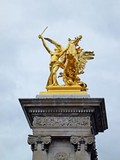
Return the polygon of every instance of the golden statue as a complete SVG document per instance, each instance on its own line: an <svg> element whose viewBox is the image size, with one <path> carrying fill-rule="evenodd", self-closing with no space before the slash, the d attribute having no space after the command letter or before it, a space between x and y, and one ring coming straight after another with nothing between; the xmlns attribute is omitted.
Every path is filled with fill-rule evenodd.
<svg viewBox="0 0 120 160"><path fill-rule="evenodd" d="M64 47L55 41L49 38L43 38L43 36L42 35L47 28L46 26L46 29L37 37L42 40L43 45L48 52L50 54L51 58L49 66L50 70L50 73L46 87L48 90L48 88L57 89L61 87L65 88L66 87L70 89L72 87L78 87L80 91L86 91L87 89L87 84L81 81L81 80L78 75L84 73L85 66L88 60L90 60L94 58L94 53L90 51L84 51L78 44L82 37L81 35L75 38L74 40L68 39L68 44L66 48L62 48ZM55 47L54 51L51 51L48 47L45 41L46 40L55 45ZM61 76L63 79L64 84L63 85L59 85L57 78L60 78ZM60 72L58 77L57 76L57 72L60 67L63 71L64 72Z"/></svg>
<svg viewBox="0 0 120 160"><path fill-rule="evenodd" d="M59 67L64 68L63 65L64 65L63 63L59 61L59 59L62 55L66 53L69 47L69 42L68 45L65 49L63 47L52 40L48 38L44 38L47 40L52 42L51 43L55 44L56 48L55 47L54 51L51 51L46 44L44 39L41 34L40 36L39 34L39 37L42 41L44 46L50 55L51 56L51 60L49 66L50 70L50 74L48 79L47 86L52 85L52 86L56 86L59 85L57 81L56 71L57 72L59 68Z"/></svg>

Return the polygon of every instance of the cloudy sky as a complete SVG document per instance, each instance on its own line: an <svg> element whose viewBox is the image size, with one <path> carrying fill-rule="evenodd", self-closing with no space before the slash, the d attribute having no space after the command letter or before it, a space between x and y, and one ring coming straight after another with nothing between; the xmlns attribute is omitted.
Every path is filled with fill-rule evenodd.
<svg viewBox="0 0 120 160"><path fill-rule="evenodd" d="M85 74L81 76L81 79L88 84L89 91L88 92L92 97L105 98L106 107L109 129L103 133L99 133L96 138L98 157L101 160L119 160L120 154L120 138L119 134L120 130L120 108L119 104L120 96L119 92L120 84L120 73L119 75L120 62L120 0L63 0L0 0L0 76L0 143L0 160L28 160L32 159L32 154L30 147L27 143L27 138L28 134L32 134L17 98L33 98L41 91L45 91L45 87L49 72L48 66L49 62L49 56L38 37L39 35L47 25L49 27L44 34L45 37L49 37L59 42L64 46L66 46L68 37L73 38L81 34L83 38L79 45L86 50L90 50L95 52L95 59L87 63ZM48 46L52 48L54 46Z"/></svg>

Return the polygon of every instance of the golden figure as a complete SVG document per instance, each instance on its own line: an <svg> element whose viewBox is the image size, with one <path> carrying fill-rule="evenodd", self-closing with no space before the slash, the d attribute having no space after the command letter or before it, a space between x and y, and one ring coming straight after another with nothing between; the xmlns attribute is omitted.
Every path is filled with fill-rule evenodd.
<svg viewBox="0 0 120 160"><path fill-rule="evenodd" d="M44 31L38 36L42 41L43 45L51 56L50 65L49 63L50 73L47 84L47 88L52 87L52 90L56 85L56 88L60 88L58 87L59 85L57 80L57 76L56 74L59 68L63 68L63 72L59 73L58 79L60 77L64 78L63 79L64 84L59 86L62 87L71 87L76 88L76 87L80 89L80 91L86 91L87 89L87 84L81 81L81 80L78 75L84 73L85 66L88 60L93 59L94 57L94 53L90 51L84 51L78 44L82 37L81 35L75 38L74 40L68 39L68 44L66 48L63 48L60 44L53 40L49 38L43 38L43 36L42 35L47 28L47 26ZM54 51L51 51L48 47L45 41L46 40L55 45L55 47Z"/></svg>
<svg viewBox="0 0 120 160"><path fill-rule="evenodd" d="M50 70L50 74L48 79L47 86L51 85L55 86L59 85L57 79L56 72L58 71L59 67L64 68L63 63L59 61L59 59L68 49L70 44L68 42L68 46L64 49L61 45L54 41L48 38L43 38L43 36L41 35L37 36L40 38L38 39L41 39L44 46L50 55L51 56L51 60L49 66ZM44 39L48 40L49 41L55 45L57 47L53 50L55 51L51 51L46 44Z"/></svg>

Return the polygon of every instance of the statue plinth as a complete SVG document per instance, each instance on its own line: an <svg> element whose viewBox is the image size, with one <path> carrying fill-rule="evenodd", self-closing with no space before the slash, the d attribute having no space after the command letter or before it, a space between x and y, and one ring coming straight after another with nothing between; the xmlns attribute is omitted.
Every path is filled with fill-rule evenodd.
<svg viewBox="0 0 120 160"><path fill-rule="evenodd" d="M69 86L63 86L65 85L61 86L57 85L59 86L48 86L46 87L47 91L48 92L40 92L40 95L47 95L56 94L54 95L59 94L63 94L61 95L65 94L69 94L67 95L72 94L78 94L76 95L80 94L84 94L82 95L87 94L87 91L86 90L82 90L82 87L77 85Z"/></svg>
<svg viewBox="0 0 120 160"><path fill-rule="evenodd" d="M95 144L95 136L100 132L104 132L108 128L105 107L104 98L87 98L83 96L79 95L74 95L73 97L68 95L64 96L64 95L45 96L39 95L39 98L27 99L19 99L29 125L33 132L33 135L29 135L28 142L31 146L33 153L33 160L53 160L53 159L57 160L70 159L74 160L78 159L87 160L97 160L97 154Z"/></svg>

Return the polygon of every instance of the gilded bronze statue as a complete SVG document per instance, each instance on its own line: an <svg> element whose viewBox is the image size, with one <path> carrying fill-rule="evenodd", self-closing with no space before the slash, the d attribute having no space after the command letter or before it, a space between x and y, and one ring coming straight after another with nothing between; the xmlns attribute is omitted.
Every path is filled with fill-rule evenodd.
<svg viewBox="0 0 120 160"><path fill-rule="evenodd" d="M88 60L92 59L94 58L94 54L93 51L83 51L85 50L81 48L78 43L82 38L82 36L80 35L74 39L72 41L69 37L68 40L68 44L66 48L65 48L60 44L53 40L49 38L43 38L42 34L47 28L46 26L46 29L37 37L42 40L43 45L48 52L50 54L51 58L49 66L50 70L50 74L48 78L48 81L46 87L53 86L80 86L80 90L82 91L86 91L87 90L87 86L86 83L82 82L78 75L83 74L84 72L85 66ZM55 45L55 47L54 51L51 51L47 45L45 41L46 40ZM57 78L60 78L61 76L63 79L64 84L63 85L59 85ZM62 70L62 72L60 72L58 77L57 76L57 72L60 67Z"/></svg>

